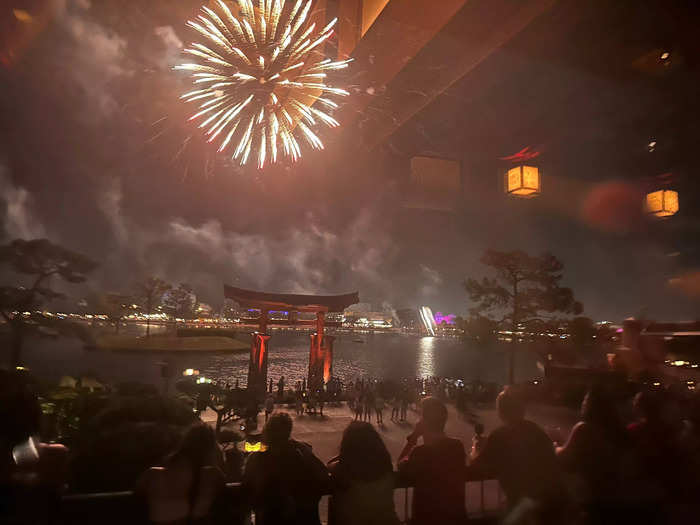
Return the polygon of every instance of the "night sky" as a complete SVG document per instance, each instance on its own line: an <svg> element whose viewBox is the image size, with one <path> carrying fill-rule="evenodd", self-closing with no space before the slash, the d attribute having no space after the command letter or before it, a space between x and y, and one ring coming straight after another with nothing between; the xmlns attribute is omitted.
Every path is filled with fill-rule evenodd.
<svg viewBox="0 0 700 525"><path fill-rule="evenodd" d="M586 53L573 45L555 50L537 34L572 9L570 1L482 63L373 148L366 141L374 123L388 118L401 97L388 88L367 91L357 68L345 80L352 95L376 97L377 115L369 107L345 130L323 130L327 150L305 154L297 165L241 169L218 156L186 122L190 110L177 98L188 86L184 76L171 70L192 35L183 23L197 9L197 2L66 0L54 3L46 26L0 66L0 207L3 239L44 237L94 258L102 264L86 284L70 292L76 298L92 290L129 291L137 280L150 275L191 283L203 301L219 307L223 300L222 284L279 292L336 293L359 290L361 300L398 309L428 304L435 311L465 314L470 304L460 282L466 277L484 274L478 259L486 248L552 252L565 262L564 284L571 287L591 318L618 320L643 312L656 319L696 319L700 313L699 303L687 279L673 286L668 280L699 271L696 156L698 132L697 70L688 50L680 68L661 79L633 72L622 52L596 44ZM433 155L461 161L463 189L454 212L405 209L410 156ZM543 193L538 199L519 200L503 196L500 158L529 145L542 149ZM641 196L658 174L671 170L681 195L681 213L667 221L651 221L641 213ZM19 32L10 10L1 8L4 23ZM37 14L47 2L18 2ZM656 138L658 150L649 154L647 143ZM16 45L8 35L2 46ZM592 56L607 56L603 64Z"/></svg>

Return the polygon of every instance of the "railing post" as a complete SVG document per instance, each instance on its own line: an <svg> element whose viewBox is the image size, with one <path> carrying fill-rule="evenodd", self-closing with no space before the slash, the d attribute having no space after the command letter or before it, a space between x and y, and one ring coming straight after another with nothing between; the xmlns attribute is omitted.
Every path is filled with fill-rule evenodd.
<svg viewBox="0 0 700 525"><path fill-rule="evenodd" d="M480 502L481 514L483 515L485 512L485 489L484 485L485 481L481 479L480 484Z"/></svg>
<svg viewBox="0 0 700 525"><path fill-rule="evenodd" d="M63 519L67 523L71 522L80 523L93 523L97 522L93 517L101 514L113 512L117 507L125 516L136 511L132 507L134 503L134 495L133 491L120 492L81 494L67 494L62 496L59 520ZM480 494L481 518L487 515L485 496L486 482L489 482L489 493L493 494L493 487L495 491L497 512L502 510L504 497L500 484L494 480L470 480L480 483ZM410 486L406 486L405 481L397 478L395 490L404 490L403 513L402 523L409 524L411 520L411 506L409 502L413 495L409 495ZM244 494L240 483L226 483L226 498L237 502L236 510L241 505L246 507L250 503L243 500ZM328 498L326 507L328 523L332 523L333 513L333 502L332 493L327 493ZM249 518L249 525L255 525L255 514L247 511ZM241 519L243 508L235 511L236 519ZM474 492L467 489L466 500L471 504L469 494ZM490 509L487 516L491 516L494 509ZM400 501L393 500L400 506ZM230 508L227 512L232 512Z"/></svg>
<svg viewBox="0 0 700 525"><path fill-rule="evenodd" d="M408 507L409 509L408 500L408 493L409 489L407 486L404 490L404 513L405 523L409 523L410 521Z"/></svg>

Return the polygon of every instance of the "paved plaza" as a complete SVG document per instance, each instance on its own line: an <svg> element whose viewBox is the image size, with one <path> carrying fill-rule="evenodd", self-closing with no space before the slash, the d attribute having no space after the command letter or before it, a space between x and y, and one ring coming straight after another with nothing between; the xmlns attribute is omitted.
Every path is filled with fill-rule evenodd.
<svg viewBox="0 0 700 525"><path fill-rule="evenodd" d="M281 405L276 405L276 411L284 411L290 414L294 422L293 438L311 444L316 455L325 462L337 455L344 428L355 418L346 404L328 405L324 406L324 417L311 415L297 416L292 408ZM378 429L395 463L407 437L419 416L413 407L409 409L407 422L395 422L390 420L391 408L384 410L384 424L377 426L374 417L371 421ZM547 430L557 429L556 433L566 436L577 419L577 414L569 409L544 405L534 405L529 408L528 417L541 425ZM468 454L474 434L474 428L464 416L456 411L453 405L448 405L449 414L446 432L449 436L461 439ZM487 434L499 424L494 405L476 407L471 411L485 427ZM482 483L467 483L467 509L470 514L479 514L482 507ZM495 511L499 506L500 491L496 482L491 481L484 483L483 506L486 512ZM410 491L396 490L396 508L402 518L406 502L410 503ZM202 419L213 424L217 418L214 412L208 411L202 414ZM260 431L264 424L264 413L258 414L258 427ZM326 505L322 503L321 508L322 518L326 515Z"/></svg>

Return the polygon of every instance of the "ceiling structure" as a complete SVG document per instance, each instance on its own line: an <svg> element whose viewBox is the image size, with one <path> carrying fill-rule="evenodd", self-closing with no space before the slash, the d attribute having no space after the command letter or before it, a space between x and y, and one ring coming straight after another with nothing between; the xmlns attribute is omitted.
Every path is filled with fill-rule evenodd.
<svg viewBox="0 0 700 525"><path fill-rule="evenodd" d="M441 2L439 10L419 1L389 2L352 53L359 94L344 108L343 120L348 134L356 140L358 130L364 147L370 150L389 141L401 150L427 150L458 158L476 151L496 157L511 154L527 145L539 145L551 153L572 148L603 147L608 151L628 150L631 158L642 158L649 163L646 138L657 138L656 154L682 153L696 141L698 103L692 95L697 78L697 45L692 37L699 10L688 2L625 2L558 0L485 0Z"/></svg>
<svg viewBox="0 0 700 525"><path fill-rule="evenodd" d="M408 178L408 158L424 155L461 161L465 209L471 192L501 193L503 162L498 160L529 146L543 152L538 162L544 172L543 194L533 206L551 207L569 215L598 185L617 180L629 185L628 190L641 193L655 189L657 184L670 184L680 190L682 214L647 233L684 240L697 234L700 212L700 184L693 172L700 133L700 106L696 92L700 76L695 24L700 18L700 6L684 0L638 2L595 0L583 3L576 0L449 0L438 4L411 0L390 1L352 51L355 94L340 114L343 123L342 150L367 153L370 164L383 154L405 164ZM636 192L630 202L618 204L639 209Z"/></svg>

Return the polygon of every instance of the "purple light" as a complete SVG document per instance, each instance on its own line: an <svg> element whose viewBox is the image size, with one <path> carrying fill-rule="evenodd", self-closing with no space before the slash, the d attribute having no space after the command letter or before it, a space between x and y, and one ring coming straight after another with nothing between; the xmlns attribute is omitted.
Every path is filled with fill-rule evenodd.
<svg viewBox="0 0 700 525"><path fill-rule="evenodd" d="M456 314L448 314L444 315L440 312L436 312L434 316L435 322L439 325L443 323L450 325L456 324L455 323Z"/></svg>

